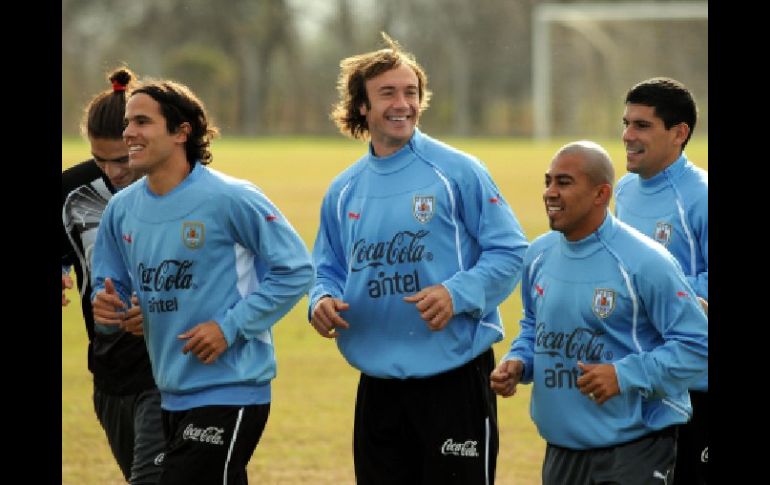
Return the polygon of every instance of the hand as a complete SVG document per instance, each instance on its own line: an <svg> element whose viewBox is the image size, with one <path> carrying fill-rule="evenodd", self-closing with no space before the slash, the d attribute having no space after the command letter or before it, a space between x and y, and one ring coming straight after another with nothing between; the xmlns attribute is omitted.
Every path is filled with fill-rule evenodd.
<svg viewBox="0 0 770 485"><path fill-rule="evenodd" d="M701 297L697 297L699 302L707 316L708 316L708 301L704 299Z"/></svg>
<svg viewBox="0 0 770 485"><path fill-rule="evenodd" d="M327 338L335 338L340 334L336 330L337 327L345 329L349 329L349 323L340 316L338 312L348 310L350 305L339 299L327 296L319 299L312 311L311 320L311 324L320 335Z"/></svg>
<svg viewBox="0 0 770 485"><path fill-rule="evenodd" d="M211 364L226 350L228 345L223 333L217 322L213 320L198 324L190 330L178 336L179 339L187 339L188 341L182 349L182 353L186 354L191 351L203 364Z"/></svg>
<svg viewBox="0 0 770 485"><path fill-rule="evenodd" d="M137 295L134 292L131 299L132 306L125 312L125 319L121 325L121 329L134 335L139 336L143 336L143 316Z"/></svg>
<svg viewBox="0 0 770 485"><path fill-rule="evenodd" d="M116 291L111 278L105 278L105 287L96 294L92 304L94 320L98 323L109 325L119 325L123 323L125 315L126 305L120 298Z"/></svg>
<svg viewBox="0 0 770 485"><path fill-rule="evenodd" d="M518 360L508 360L501 363L494 369L490 375L490 386L495 393L505 398L512 396L516 393L516 385L520 382L523 372L524 367L522 362Z"/></svg>
<svg viewBox="0 0 770 485"><path fill-rule="evenodd" d="M620 394L620 391L615 368L612 364L585 364L578 361L578 366L583 373L577 380L578 388L582 394L586 395L595 402L600 405L615 396Z"/></svg>
<svg viewBox="0 0 770 485"><path fill-rule="evenodd" d="M62 306L68 305L70 301L65 295L65 290L73 288L73 282L69 274L65 273L62 273Z"/></svg>
<svg viewBox="0 0 770 485"><path fill-rule="evenodd" d="M411 303L416 303L416 309L420 312L421 318L427 322L427 326L432 330L437 331L443 329L447 324L453 315L453 306L451 296L448 290L442 285L438 284L426 288L408 297L404 297L404 301Z"/></svg>

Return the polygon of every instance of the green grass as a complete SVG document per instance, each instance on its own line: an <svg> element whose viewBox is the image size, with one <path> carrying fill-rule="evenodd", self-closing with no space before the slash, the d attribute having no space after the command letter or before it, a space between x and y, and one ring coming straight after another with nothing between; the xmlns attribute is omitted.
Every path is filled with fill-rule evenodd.
<svg viewBox="0 0 770 485"><path fill-rule="evenodd" d="M333 341L320 338L306 321L307 298L303 299L274 329L279 374L273 382L273 399L271 413L263 437L248 466L251 482L263 484L354 484L352 457L352 422L358 373L343 360ZM331 179L364 152L366 146L360 142L337 138L304 138L220 139L213 142L214 160L211 167L237 177L248 179L261 188L277 205L311 248L317 231L320 202ZM86 367L87 340L75 291L70 291L71 304L62 310L62 471L63 485L104 485L124 483L93 411L91 378ZM548 229L542 202L543 174L553 154L566 140L539 143L512 139L463 139L445 138L446 142L477 156L486 164L502 193L514 210L530 240ZM497 484L539 484L544 445L528 414L531 386L521 386L517 395L509 399L499 399L500 445L497 467ZM494 347L497 359L502 355L518 332L521 307L518 287L502 306L506 337ZM88 145L80 139L69 138L62 141L62 170L88 157ZM688 157L702 167L708 169L708 146L696 136L687 148ZM623 148L619 140L599 140L613 158L618 177L625 173Z"/></svg>

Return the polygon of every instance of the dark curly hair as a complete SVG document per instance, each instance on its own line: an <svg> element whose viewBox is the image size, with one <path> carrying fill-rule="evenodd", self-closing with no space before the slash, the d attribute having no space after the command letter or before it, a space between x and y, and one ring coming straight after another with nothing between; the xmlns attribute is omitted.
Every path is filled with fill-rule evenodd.
<svg viewBox="0 0 770 485"><path fill-rule="evenodd" d="M188 122L192 128L185 144L185 150L188 163L192 166L198 161L205 166L213 160L213 156L210 150L210 144L213 138L219 134L219 130L209 122L204 105L188 87L180 83L169 80L162 81L147 81L132 91L131 96L138 94L146 94L159 103L162 114L166 121L168 134L175 134L182 123Z"/></svg>

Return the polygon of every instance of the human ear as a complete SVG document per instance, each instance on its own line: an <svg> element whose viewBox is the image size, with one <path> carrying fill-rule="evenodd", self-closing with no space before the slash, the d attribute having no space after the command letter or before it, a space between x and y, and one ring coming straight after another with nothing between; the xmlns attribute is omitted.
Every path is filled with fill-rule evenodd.
<svg viewBox="0 0 770 485"><path fill-rule="evenodd" d="M182 122L177 128L176 135L180 137L180 141L186 142L192 130L192 128L189 122Z"/></svg>

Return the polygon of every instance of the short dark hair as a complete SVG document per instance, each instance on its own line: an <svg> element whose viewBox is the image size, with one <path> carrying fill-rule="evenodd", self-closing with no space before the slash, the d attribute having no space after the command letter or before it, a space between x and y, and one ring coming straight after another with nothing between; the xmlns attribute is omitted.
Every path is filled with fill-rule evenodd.
<svg viewBox="0 0 770 485"><path fill-rule="evenodd" d="M202 102L186 85L170 80L144 82L132 92L131 96L138 94L146 94L159 103L162 114L166 121L168 133L172 134L176 133L182 123L188 122L192 128L185 144L185 150L188 163L192 166L198 161L205 166L213 160L213 156L210 150L211 141L219 132L218 128L210 124L205 108Z"/></svg>
<svg viewBox="0 0 770 485"><path fill-rule="evenodd" d="M382 73L403 65L410 67L415 73L418 79L420 110L427 109L432 92L427 89L428 80L426 73L416 60L413 55L402 50L400 45L382 31L382 36L388 47L379 50L349 57L344 59L340 63L341 69L337 83L337 89L340 100L334 106L330 116L342 133L357 139L366 139L369 134L369 127L365 116L361 115L359 109L361 105L371 106L366 91L366 81L377 76Z"/></svg>
<svg viewBox="0 0 770 485"><path fill-rule="evenodd" d="M666 130L679 123L686 123L689 128L689 133L682 145L682 150L686 146L695 128L697 120L697 106L691 93L684 84L674 79L663 77L656 77L641 82L632 87L628 92L625 99L625 104L638 104L653 107L655 111L655 115L663 120Z"/></svg>
<svg viewBox="0 0 770 485"><path fill-rule="evenodd" d="M80 127L82 134L90 138L100 139L121 140L123 131L126 100L136 77L127 67L121 67L110 72L106 79L112 84L110 88L95 95L85 107Z"/></svg>

